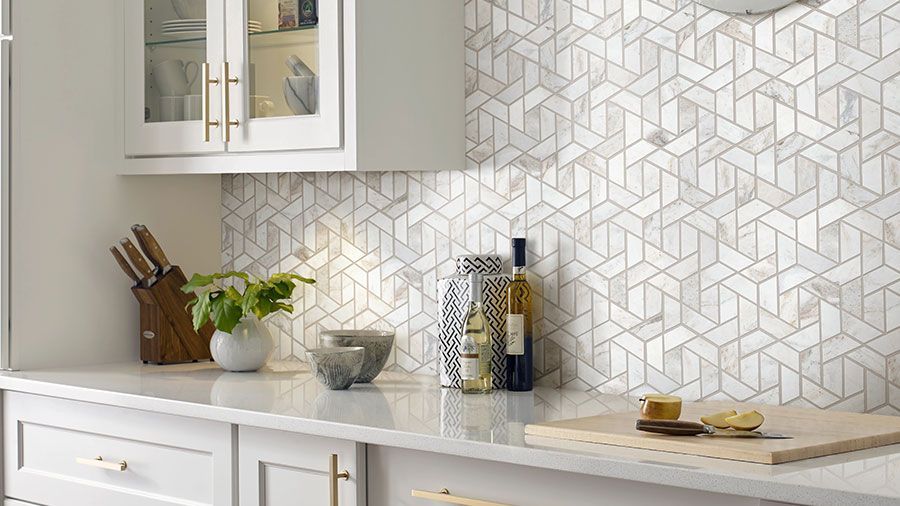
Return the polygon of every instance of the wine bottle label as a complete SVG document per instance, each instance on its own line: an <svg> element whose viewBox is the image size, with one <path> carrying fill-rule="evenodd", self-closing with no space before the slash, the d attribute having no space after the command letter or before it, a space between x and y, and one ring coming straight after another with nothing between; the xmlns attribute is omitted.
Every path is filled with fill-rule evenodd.
<svg viewBox="0 0 900 506"><path fill-rule="evenodd" d="M478 354L462 353L460 356L460 376L462 380L475 380L479 379L479 365Z"/></svg>
<svg viewBox="0 0 900 506"><path fill-rule="evenodd" d="M509 314L507 318L507 347L506 351L507 355L524 355L524 343L525 339L524 330L525 316L522 314Z"/></svg>

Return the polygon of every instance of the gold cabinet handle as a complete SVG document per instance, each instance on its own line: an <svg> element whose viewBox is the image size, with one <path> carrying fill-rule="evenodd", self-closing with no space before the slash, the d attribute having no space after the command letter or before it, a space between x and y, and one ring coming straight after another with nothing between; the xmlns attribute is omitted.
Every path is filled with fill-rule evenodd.
<svg viewBox="0 0 900 506"><path fill-rule="evenodd" d="M436 492L412 489L411 494L412 497L425 499L464 506L512 506L507 504L457 496L452 495L447 488L442 488L440 492Z"/></svg>
<svg viewBox="0 0 900 506"><path fill-rule="evenodd" d="M127 468L127 462L124 460L117 462L104 461L100 456L93 458L81 458L79 457L75 459L76 463L92 467L115 471L125 471Z"/></svg>
<svg viewBox="0 0 900 506"><path fill-rule="evenodd" d="M238 77L230 77L229 62L223 62L223 79L224 79L222 91L223 105L223 141L226 143L230 142L230 127L238 127L240 123L238 120L230 120L230 84L237 84L239 81Z"/></svg>
<svg viewBox="0 0 900 506"><path fill-rule="evenodd" d="M338 485L338 479L349 480L350 476L349 471L345 470L338 472L338 454L331 454L330 457L329 471L330 491L329 498L330 496L330 506L339 506Z"/></svg>
<svg viewBox="0 0 900 506"><path fill-rule="evenodd" d="M219 78L210 78L210 64L205 61L202 65L202 84L201 88L202 94L201 100L202 104L202 111L204 135L204 142L210 142L210 133L211 127L218 127L221 123L217 120L211 120L210 103L210 85L218 85L220 82Z"/></svg>

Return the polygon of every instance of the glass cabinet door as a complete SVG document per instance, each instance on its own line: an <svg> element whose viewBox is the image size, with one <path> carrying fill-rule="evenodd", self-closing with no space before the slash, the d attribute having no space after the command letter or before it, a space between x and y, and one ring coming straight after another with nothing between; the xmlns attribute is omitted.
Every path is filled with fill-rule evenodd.
<svg viewBox="0 0 900 506"><path fill-rule="evenodd" d="M225 109L229 120L237 124L229 127L228 151L256 151L336 148L341 146L340 75L340 0L235 0L227 2L226 52L229 63L229 77L237 81L229 83L229 100Z"/></svg>
<svg viewBox="0 0 900 506"><path fill-rule="evenodd" d="M219 77L224 59L225 0L129 0L125 8L125 87L126 152L130 155L178 154L220 152L225 151L220 129L213 125L221 118L221 86L204 81L204 67L208 64L210 78Z"/></svg>

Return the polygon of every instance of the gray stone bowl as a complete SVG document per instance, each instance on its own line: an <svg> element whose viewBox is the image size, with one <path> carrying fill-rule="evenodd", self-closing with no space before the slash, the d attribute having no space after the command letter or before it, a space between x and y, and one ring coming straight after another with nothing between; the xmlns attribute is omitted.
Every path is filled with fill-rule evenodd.
<svg viewBox="0 0 900 506"><path fill-rule="evenodd" d="M313 374L320 383L330 390L344 390L349 388L359 376L363 366L365 351L363 347L332 347L330 348L319 348L308 350L306 356Z"/></svg>
<svg viewBox="0 0 900 506"><path fill-rule="evenodd" d="M325 348L356 346L365 348L365 356L362 371L356 382L361 383L371 382L382 370L392 349L395 333L391 331L371 330L334 330L321 332L320 337L321 346Z"/></svg>

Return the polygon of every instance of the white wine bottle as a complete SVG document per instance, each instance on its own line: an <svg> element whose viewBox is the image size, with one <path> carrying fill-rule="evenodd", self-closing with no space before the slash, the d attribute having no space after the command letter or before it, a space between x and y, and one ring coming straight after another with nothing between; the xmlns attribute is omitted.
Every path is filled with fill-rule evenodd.
<svg viewBox="0 0 900 506"><path fill-rule="evenodd" d="M525 272L526 258L526 240L522 238L512 238L513 262L513 280L509 285L507 292L507 304L508 308L507 325L506 376L506 388L511 391L529 391L533 389L533 345L532 322L532 291L527 281Z"/></svg>
<svg viewBox="0 0 900 506"><path fill-rule="evenodd" d="M490 331L482 306L482 291L483 283L481 274L474 273L469 275L470 306L463 325L460 347L460 353L459 362L460 366L461 386L463 393L490 393L492 388L492 343Z"/></svg>

